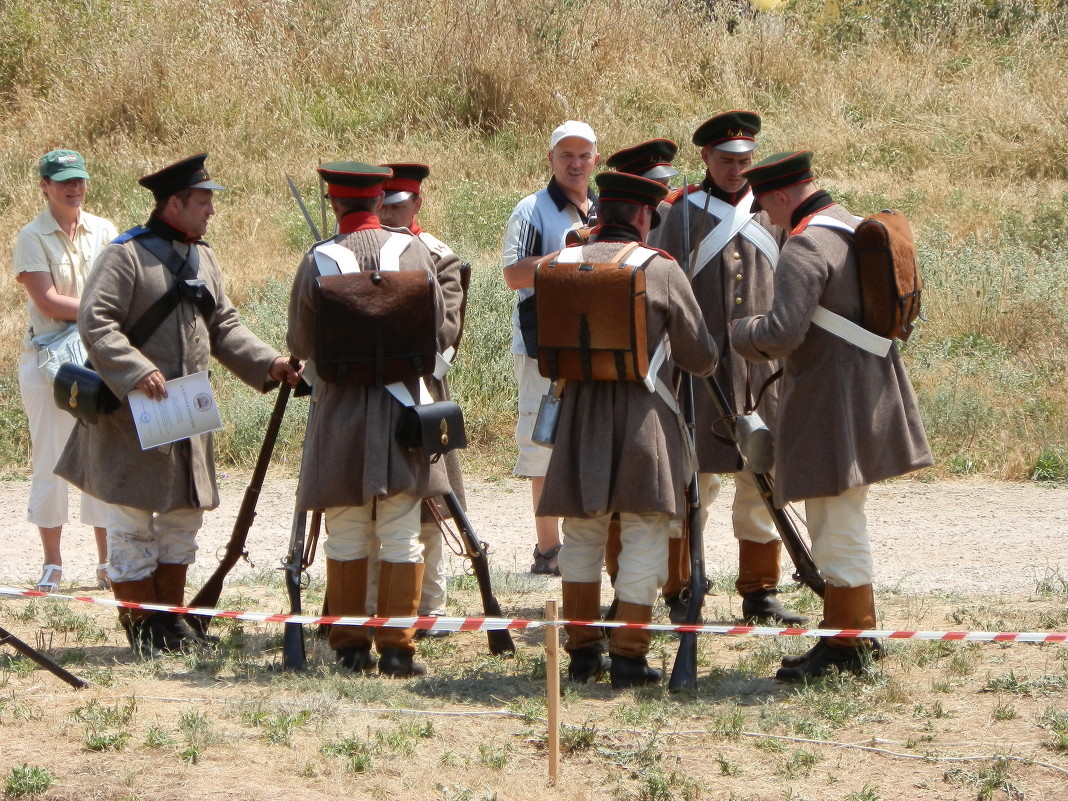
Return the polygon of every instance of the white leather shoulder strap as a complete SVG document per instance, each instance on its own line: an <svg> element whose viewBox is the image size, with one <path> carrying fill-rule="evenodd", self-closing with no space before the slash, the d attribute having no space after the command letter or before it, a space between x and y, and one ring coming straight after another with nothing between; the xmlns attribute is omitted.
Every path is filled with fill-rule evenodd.
<svg viewBox="0 0 1068 801"><path fill-rule="evenodd" d="M316 246L313 250L313 255L318 272L322 276L338 275L359 272L361 268L354 252L332 241L327 241Z"/></svg>

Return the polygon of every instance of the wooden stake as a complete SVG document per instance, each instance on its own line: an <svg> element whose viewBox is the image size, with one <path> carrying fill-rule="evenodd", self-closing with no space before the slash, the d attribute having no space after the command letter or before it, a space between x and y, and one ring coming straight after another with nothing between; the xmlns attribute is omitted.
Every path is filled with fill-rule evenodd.
<svg viewBox="0 0 1068 801"><path fill-rule="evenodd" d="M547 709L548 719L549 785L556 786L559 771L560 749L559 702L560 697L559 626L549 624L546 628ZM556 600L547 600L545 607L545 619L550 622L558 620Z"/></svg>

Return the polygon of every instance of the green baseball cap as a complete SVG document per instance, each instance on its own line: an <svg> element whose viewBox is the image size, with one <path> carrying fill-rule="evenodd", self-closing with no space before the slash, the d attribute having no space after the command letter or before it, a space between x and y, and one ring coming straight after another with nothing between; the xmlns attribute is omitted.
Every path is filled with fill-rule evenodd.
<svg viewBox="0 0 1068 801"><path fill-rule="evenodd" d="M85 167L84 159L80 153L72 150L54 150L45 154L39 161L39 173L42 178L48 178L54 181L64 181L77 178L89 180L89 175Z"/></svg>

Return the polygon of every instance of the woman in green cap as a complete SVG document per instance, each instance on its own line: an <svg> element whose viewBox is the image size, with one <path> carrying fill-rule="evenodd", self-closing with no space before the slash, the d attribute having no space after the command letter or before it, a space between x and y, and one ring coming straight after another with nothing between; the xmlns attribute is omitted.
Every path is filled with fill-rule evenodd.
<svg viewBox="0 0 1068 801"><path fill-rule="evenodd" d="M82 211L89 176L82 155L72 150L52 150L39 159L39 184L47 207L18 233L14 254L15 276L27 291L29 323L19 363L19 388L30 426L32 473L27 519L39 528L44 554L44 567L35 589L55 592L62 577L61 533L68 516L67 504L68 484L52 472L74 424L74 418L58 409L52 399L52 382L58 362L84 357L76 322L81 291L94 259L117 234L115 226L107 220ZM94 527L98 555L96 577L100 588L108 587L105 506L100 500L82 495L80 520Z"/></svg>

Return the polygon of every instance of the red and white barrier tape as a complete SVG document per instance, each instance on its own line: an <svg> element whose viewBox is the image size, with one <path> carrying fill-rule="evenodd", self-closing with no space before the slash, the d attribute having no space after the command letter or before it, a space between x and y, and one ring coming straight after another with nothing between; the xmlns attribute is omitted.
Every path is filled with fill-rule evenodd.
<svg viewBox="0 0 1068 801"><path fill-rule="evenodd" d="M511 618L467 618L422 616L414 617L338 616L277 614L136 603L100 597L74 596L21 589L0 585L0 595L36 598L56 598L107 606L195 615L264 623L289 623L411 628L446 632L537 629L548 626L578 626L641 629L667 632L730 635L827 637L836 636L905 640L1052 643L1068 642L1068 632L911 631L819 629L721 625L688 625L627 623L619 621L560 620L552 621Z"/></svg>

